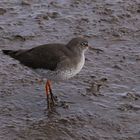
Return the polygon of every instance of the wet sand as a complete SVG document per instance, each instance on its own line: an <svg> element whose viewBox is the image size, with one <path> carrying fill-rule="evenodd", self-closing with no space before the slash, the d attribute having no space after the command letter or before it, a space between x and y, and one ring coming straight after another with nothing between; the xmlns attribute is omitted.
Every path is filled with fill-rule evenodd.
<svg viewBox="0 0 140 140"><path fill-rule="evenodd" d="M54 2L50 0L47 2L44 0L12 0L14 1L4 0L0 2L0 49L27 49L41 44L61 42L66 43L72 38L79 35L84 35L89 41L91 46L103 50L96 53L92 47L86 54L86 62L84 67L78 75L68 81L53 85L54 93L58 98L67 103L68 108L57 107L53 113L48 113L46 109L46 101L44 87L45 81L38 83L39 76L28 68L21 65L16 61L0 52L0 140L140 140L140 4L139 0L86 0L57 0Z"/></svg>

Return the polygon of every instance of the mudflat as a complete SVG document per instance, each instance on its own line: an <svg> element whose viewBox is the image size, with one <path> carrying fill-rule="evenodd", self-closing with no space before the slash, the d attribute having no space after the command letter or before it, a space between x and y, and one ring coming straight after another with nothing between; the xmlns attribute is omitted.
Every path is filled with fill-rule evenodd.
<svg viewBox="0 0 140 140"><path fill-rule="evenodd" d="M0 49L26 49L34 47L38 45L50 43L67 43L71 38L82 35L88 39L91 46L99 49L103 51L95 51L92 47L86 54L86 59L85 66L79 74L73 78L67 81L55 84L53 91L67 106L58 106L53 113L48 113L46 109L47 107L44 89L45 80L39 82L40 76L35 73L30 69L22 65L17 61L7 56L0 52L0 139L5 140L140 140L140 15L140 1L138 0L81 0L58 0L54 1L36 0L37 1L29 0L4 0L0 2Z"/></svg>

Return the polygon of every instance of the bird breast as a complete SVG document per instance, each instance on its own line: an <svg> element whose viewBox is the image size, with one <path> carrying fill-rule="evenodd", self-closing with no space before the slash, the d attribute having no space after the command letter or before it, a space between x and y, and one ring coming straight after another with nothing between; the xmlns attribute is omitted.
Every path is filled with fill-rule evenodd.
<svg viewBox="0 0 140 140"><path fill-rule="evenodd" d="M67 69L61 71L60 74L63 79L63 80L68 79L74 76L80 72L83 67L85 62L85 59L84 52L81 56L80 60L75 66L71 67L70 67Z"/></svg>

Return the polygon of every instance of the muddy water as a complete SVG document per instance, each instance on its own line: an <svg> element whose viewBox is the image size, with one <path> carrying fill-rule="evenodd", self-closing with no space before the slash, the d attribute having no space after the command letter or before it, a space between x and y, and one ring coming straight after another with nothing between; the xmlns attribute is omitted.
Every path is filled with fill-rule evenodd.
<svg viewBox="0 0 140 140"><path fill-rule="evenodd" d="M19 49L30 48L40 44L59 42L65 43L75 36L84 35L89 41L91 46L103 50L96 53L92 47L86 54L86 64L80 73L70 80L63 83L55 84L53 88L56 95L68 104L68 108L56 107L56 110L50 114L46 111L46 103L44 89L45 82L38 82L39 76L28 68L21 65L16 61L0 52L0 139L7 140L94 140L140 140L140 15L140 4L139 0L85 0L58 0L54 1L36 0L11 0L0 0L0 49Z"/></svg>

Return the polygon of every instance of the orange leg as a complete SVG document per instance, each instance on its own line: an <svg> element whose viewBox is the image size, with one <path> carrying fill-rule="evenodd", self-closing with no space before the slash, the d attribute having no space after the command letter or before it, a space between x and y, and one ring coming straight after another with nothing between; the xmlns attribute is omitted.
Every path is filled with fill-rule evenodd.
<svg viewBox="0 0 140 140"><path fill-rule="evenodd" d="M55 97L53 95L51 86L51 82L52 81L48 80L48 85L51 98L52 105L54 106L55 104Z"/></svg>
<svg viewBox="0 0 140 140"><path fill-rule="evenodd" d="M49 110L52 108L50 107L55 105L56 98L53 96L51 85L51 81L49 80L47 80L45 88L46 88L47 104Z"/></svg>
<svg viewBox="0 0 140 140"><path fill-rule="evenodd" d="M49 90L48 81L47 81L45 86L47 99L47 106L50 111L50 99L49 94L50 94Z"/></svg>

